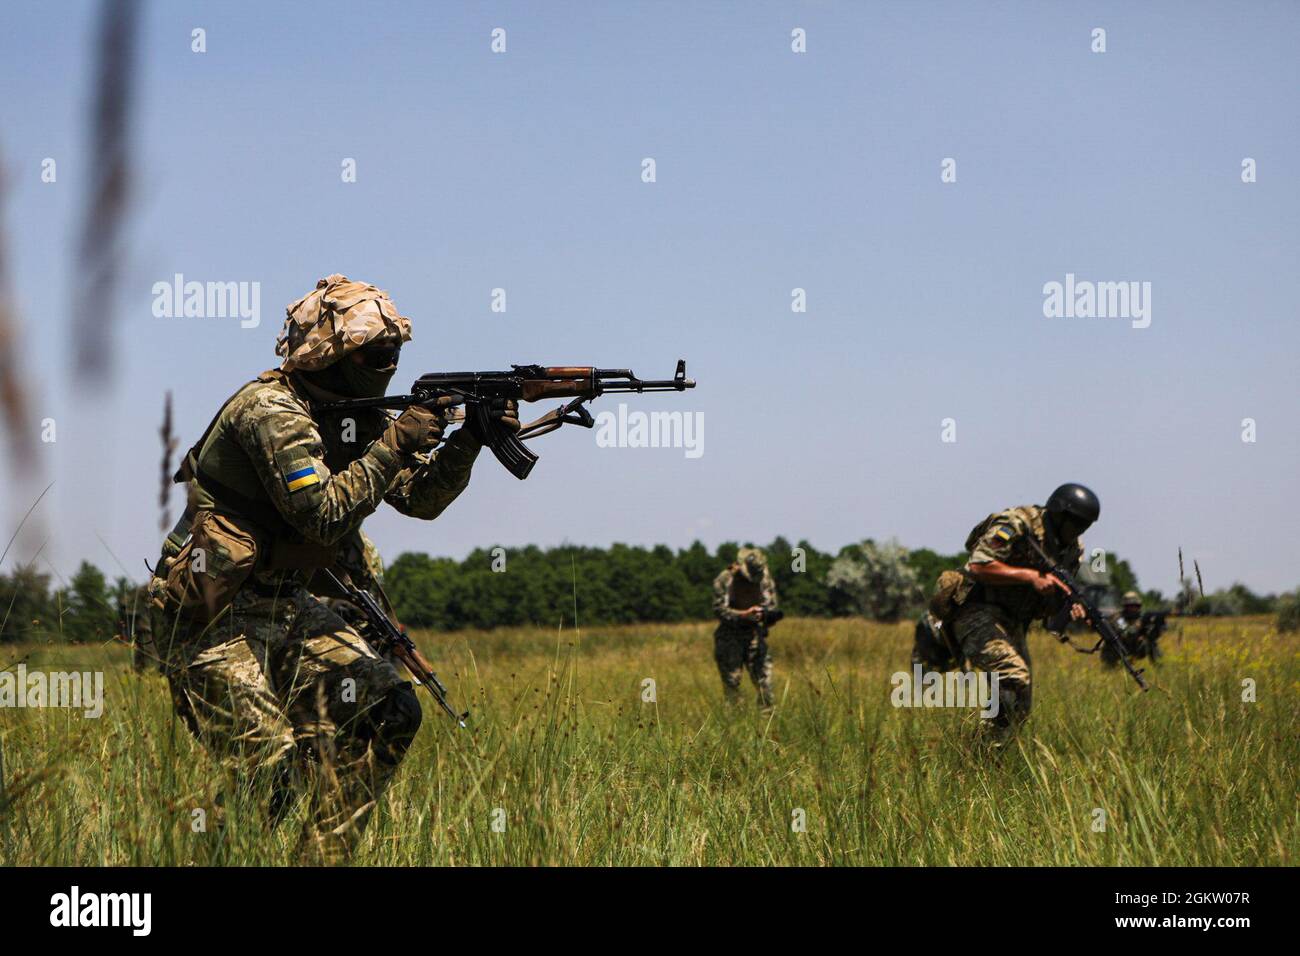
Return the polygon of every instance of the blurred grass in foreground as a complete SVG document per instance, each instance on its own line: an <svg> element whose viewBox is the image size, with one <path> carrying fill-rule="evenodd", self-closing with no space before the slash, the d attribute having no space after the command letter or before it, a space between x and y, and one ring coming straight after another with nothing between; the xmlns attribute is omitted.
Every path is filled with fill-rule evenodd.
<svg viewBox="0 0 1300 956"><path fill-rule="evenodd" d="M454 699L472 710L472 733L459 732L427 702L419 737L370 829L357 863L387 865L747 865L820 864L985 865L1242 865L1295 863L1300 827L1297 782L1300 635L1278 635L1269 619L1185 619L1164 640L1167 656L1151 673L1157 688L1140 696L1126 676L1036 633L1034 713L1018 744L994 759L972 745L975 717L968 712L892 708L889 674L907 669L912 627L851 620L786 620L772 631L778 711L770 720L758 716L746 685L743 707L725 708L712 655L711 625L636 626L594 631L515 629L419 637ZM192 832L194 809L211 810L223 786L216 767L172 714L165 683L158 675L134 676L126 648L10 645L0 648L0 668L105 670L106 712L97 720L54 709L0 709L4 775L0 820L0 865L292 865L301 813L271 831L262 823L263 794L225 793L226 827ZM1257 703L1241 702L1245 678L1256 681ZM641 701L646 678L654 679L657 704ZM1097 808L1105 811L1105 832L1093 832ZM801 810L806 832L791 829Z"/></svg>

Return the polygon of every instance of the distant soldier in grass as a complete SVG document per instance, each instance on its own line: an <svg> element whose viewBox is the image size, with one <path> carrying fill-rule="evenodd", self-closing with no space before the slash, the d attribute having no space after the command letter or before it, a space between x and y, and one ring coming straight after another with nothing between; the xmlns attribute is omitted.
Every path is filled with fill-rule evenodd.
<svg viewBox="0 0 1300 956"><path fill-rule="evenodd" d="M1136 590L1124 593L1120 611L1110 619L1129 656L1133 658L1149 657L1153 661L1160 657L1159 640L1165 630L1166 616L1164 612L1143 612L1141 595ZM1120 658L1108 644L1101 649L1102 662L1108 666L1117 666Z"/></svg>
<svg viewBox="0 0 1300 956"><path fill-rule="evenodd" d="M1039 563L1027 539L1031 537L1070 573L1077 569L1081 555L1080 535L1098 519L1100 508L1096 494L1080 484L1063 484L1052 493L1045 506L1031 505L1010 508L987 517L972 530L965 544L970 556L964 570L941 574L931 609L963 662L998 676L999 711L989 728L998 742L1005 739L1029 714L1032 699L1031 664L1026 633L1033 620L1061 622L1063 612L1075 619L1083 618L1083 609L1075 605L1066 610L1063 584L1055 577L1036 569ZM924 642L928 629L918 628L918 639L912 659L923 661L936 658L936 648Z"/></svg>
<svg viewBox="0 0 1300 956"><path fill-rule="evenodd" d="M736 561L718 575L713 584L713 611L721 621L715 633L715 656L728 702L737 702L743 673L747 670L756 688L758 705L765 710L772 708L771 676L772 663L767 644L767 626L777 608L776 588L763 551L756 548L741 548Z"/></svg>
<svg viewBox="0 0 1300 956"><path fill-rule="evenodd" d="M402 343L410 339L410 321L374 286L333 274L291 306L276 349L283 362L235 391L190 451L176 479L188 484L188 510L167 541L149 591L156 612L154 633L178 715L241 786L267 786L274 820L297 791L306 795L309 809L302 850L320 862L343 862L352 850L421 725L421 708L409 681L334 608L321 584L324 569L375 594L377 556L361 533L362 522L383 503L412 518L435 519L464 489L484 440L473 426L459 429L444 443L445 412L414 406L395 418L380 409L327 413L319 405L343 398L382 397L395 371ZM505 402L493 416L507 427L519 428L515 406Z"/></svg>

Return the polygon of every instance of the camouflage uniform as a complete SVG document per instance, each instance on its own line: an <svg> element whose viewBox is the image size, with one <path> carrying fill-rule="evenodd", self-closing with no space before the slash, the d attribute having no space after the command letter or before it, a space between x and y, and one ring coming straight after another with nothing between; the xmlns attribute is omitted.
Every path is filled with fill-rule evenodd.
<svg viewBox="0 0 1300 956"><path fill-rule="evenodd" d="M332 275L311 297L294 304L280 346L285 365L240 388L223 407L177 476L189 482L188 514L169 538L150 589L158 627L156 636L178 714L235 778L245 782L263 778L282 800L290 783L307 794L310 804L309 837L323 860L337 861L351 849L420 725L422 711L409 682L308 586L314 573L325 567L371 590L380 588L365 554L377 555L360 531L361 522L383 502L410 516L432 520L464 490L481 443L466 429L458 429L436 453L402 454L380 438L392 418L381 409L329 414L317 408L318 390L287 370L320 368L339 359L338 337L358 348L386 328L409 339L409 327L379 290ZM322 346L322 325L338 333ZM316 326L301 320L319 314Z"/></svg>
<svg viewBox="0 0 1300 956"><path fill-rule="evenodd" d="M759 706L766 709L772 706L771 678L772 660L768 649L766 627L741 618L739 613L753 606L760 606L766 611L776 611L777 600L775 584L762 552L757 549L741 549L737 561L719 574L713 584L713 611L721 621L715 632L715 659L723 682L726 699L733 703L737 700L743 672L747 670L756 688Z"/></svg>
<svg viewBox="0 0 1300 956"><path fill-rule="evenodd" d="M1029 625L1034 620L1059 613L1065 601L1059 591L1043 597L1029 584L994 585L967 578L956 598L957 607L951 623L954 638L966 663L999 676L1000 710L993 722L1001 731L1017 725L1027 717L1032 703L1031 664L1026 635ZM1031 534L1047 553L1073 574L1079 565L1081 550L1078 540L1058 541L1044 522L1045 509L1034 505L1012 508L990 516L973 530L965 545L971 554L967 565L996 561L1022 567L1036 567L1039 563L1026 540Z"/></svg>
<svg viewBox="0 0 1300 956"><path fill-rule="evenodd" d="M1131 590L1124 595L1121 609L1110 616L1109 620L1124 646L1126 653L1131 657L1149 657L1155 661L1160 655L1158 640L1162 629L1143 617L1141 596ZM1119 657L1109 644L1102 644L1101 659L1106 666L1119 666Z"/></svg>

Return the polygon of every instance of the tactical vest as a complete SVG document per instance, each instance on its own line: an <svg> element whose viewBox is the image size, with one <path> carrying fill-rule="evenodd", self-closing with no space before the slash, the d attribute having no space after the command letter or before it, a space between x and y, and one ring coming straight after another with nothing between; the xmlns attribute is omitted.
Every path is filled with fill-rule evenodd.
<svg viewBox="0 0 1300 956"><path fill-rule="evenodd" d="M256 539L255 567L260 570L307 570L331 566L335 562L338 549L307 542L281 515L262 487L255 468L244 452L225 437L223 427L228 407L246 389L258 383L280 382L293 389L292 381L282 371L274 369L265 372L239 389L223 404L197 441L186 454L172 480L189 486L187 509L168 538L164 553L174 556L194 529L194 521L202 512L213 512L233 521Z"/></svg>
<svg viewBox="0 0 1300 956"><path fill-rule="evenodd" d="M739 565L733 565L728 597L729 608L741 610L763 604L763 593L760 581L751 581L741 573Z"/></svg>

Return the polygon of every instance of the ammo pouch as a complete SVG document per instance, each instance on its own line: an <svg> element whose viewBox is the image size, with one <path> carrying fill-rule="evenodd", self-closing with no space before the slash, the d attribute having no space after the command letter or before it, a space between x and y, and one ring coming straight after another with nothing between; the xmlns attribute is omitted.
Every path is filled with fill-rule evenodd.
<svg viewBox="0 0 1300 956"><path fill-rule="evenodd" d="M231 515L201 509L194 517L189 538L168 565L165 578L165 596L170 609L189 619L202 623L210 622L223 612L254 569L259 551L258 537L252 523Z"/></svg>
<svg viewBox="0 0 1300 956"><path fill-rule="evenodd" d="M949 627L958 610L969 598L977 583L965 569L944 571L939 575L934 593L929 601L929 610L945 627Z"/></svg>

